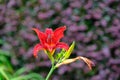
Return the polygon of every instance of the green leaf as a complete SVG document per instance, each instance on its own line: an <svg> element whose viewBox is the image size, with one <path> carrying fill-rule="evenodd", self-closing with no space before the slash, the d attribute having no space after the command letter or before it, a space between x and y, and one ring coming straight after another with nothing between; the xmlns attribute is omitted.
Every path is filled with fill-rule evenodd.
<svg viewBox="0 0 120 80"><path fill-rule="evenodd" d="M63 60L67 59L67 57L68 59L71 54L74 48L75 44L74 40L73 42L67 51L66 50L65 56Z"/></svg>
<svg viewBox="0 0 120 80"><path fill-rule="evenodd" d="M6 67L3 66L1 67L0 68L0 74L7 80L9 80L9 78L7 74L5 73L4 68Z"/></svg>
<svg viewBox="0 0 120 80"><path fill-rule="evenodd" d="M9 52L2 50L0 50L0 64L5 66L6 68L5 69L9 72L13 72L13 70L11 64L9 60L10 55Z"/></svg>
<svg viewBox="0 0 120 80"><path fill-rule="evenodd" d="M4 44L4 40L0 39L0 44Z"/></svg>
<svg viewBox="0 0 120 80"><path fill-rule="evenodd" d="M6 56L9 57L10 57L10 53L7 51L5 51L0 49L0 57L2 55L6 57Z"/></svg>
<svg viewBox="0 0 120 80"><path fill-rule="evenodd" d="M14 76L18 76L24 73L24 71L25 73L27 69L25 67L18 69L14 74Z"/></svg>
<svg viewBox="0 0 120 80"><path fill-rule="evenodd" d="M65 53L65 49L62 49L61 52L55 55L55 60L57 61L62 58L63 58L63 57Z"/></svg>
<svg viewBox="0 0 120 80"><path fill-rule="evenodd" d="M9 80L44 80L44 79L41 75L34 73L30 73L32 74L23 75L15 77Z"/></svg>

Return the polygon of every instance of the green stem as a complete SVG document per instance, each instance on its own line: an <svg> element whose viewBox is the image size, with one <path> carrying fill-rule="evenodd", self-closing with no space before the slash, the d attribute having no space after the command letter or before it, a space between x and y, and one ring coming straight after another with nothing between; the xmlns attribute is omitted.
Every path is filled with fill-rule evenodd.
<svg viewBox="0 0 120 80"><path fill-rule="evenodd" d="M52 69L51 67L50 71L47 76L45 80L49 80L50 77L54 70L55 70L55 66L52 66Z"/></svg>

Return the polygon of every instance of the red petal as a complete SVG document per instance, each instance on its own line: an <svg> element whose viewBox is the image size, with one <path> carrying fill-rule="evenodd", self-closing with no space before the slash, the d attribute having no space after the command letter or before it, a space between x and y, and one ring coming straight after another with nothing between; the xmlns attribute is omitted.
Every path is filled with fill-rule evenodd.
<svg viewBox="0 0 120 80"><path fill-rule="evenodd" d="M37 44L34 48L33 53L34 57L38 57L37 56L38 51L43 49L44 48L40 45L42 44Z"/></svg>
<svg viewBox="0 0 120 80"><path fill-rule="evenodd" d="M66 29L66 26L61 26L63 27L60 27L56 29L55 28L54 35L54 39L56 42L60 42L58 41L64 36L63 33Z"/></svg>
<svg viewBox="0 0 120 80"><path fill-rule="evenodd" d="M52 34L53 34L53 30L49 28L47 28L45 32L47 35Z"/></svg>
<svg viewBox="0 0 120 80"><path fill-rule="evenodd" d="M63 42L59 42L58 44L57 42L56 48L65 48L63 49L68 50L69 46L65 43Z"/></svg>
<svg viewBox="0 0 120 80"><path fill-rule="evenodd" d="M53 30L48 28L47 28L45 32L47 36L46 40L48 44L52 44L54 34L53 36Z"/></svg>
<svg viewBox="0 0 120 80"><path fill-rule="evenodd" d="M46 35L42 32L36 28L32 28L32 30L34 30L37 34L38 37L42 44L44 44L46 37Z"/></svg>

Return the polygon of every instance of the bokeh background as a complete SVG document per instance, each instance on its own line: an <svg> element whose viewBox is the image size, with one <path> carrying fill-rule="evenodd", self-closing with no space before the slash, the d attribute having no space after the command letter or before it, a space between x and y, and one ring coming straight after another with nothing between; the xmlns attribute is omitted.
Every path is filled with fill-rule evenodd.
<svg viewBox="0 0 120 80"><path fill-rule="evenodd" d="M50 28L55 29L58 27L65 25L67 26L67 30L65 32L65 37L61 40L69 44L73 43L72 42L72 41L76 41L76 46L74 51L71 56L71 57L82 56L89 58L95 63L95 66L92 71L90 71L85 63L81 61L78 61L74 63L67 65L65 65L56 70L53 74L51 78L51 80L120 80L120 0L0 0L0 55L1 55L7 54L7 57L2 57L3 59L6 58L13 69L15 71L22 67L23 67L27 68L27 72L24 72L24 74L30 72L34 72L45 77L47 74L49 70L51 65L49 60L47 56L43 52L39 52L38 59L34 58L32 54L33 48L39 41L35 32L30 29L33 27L39 28L42 31L49 27ZM0 63L2 65L7 65L3 63ZM5 80L4 77L3 80Z"/></svg>

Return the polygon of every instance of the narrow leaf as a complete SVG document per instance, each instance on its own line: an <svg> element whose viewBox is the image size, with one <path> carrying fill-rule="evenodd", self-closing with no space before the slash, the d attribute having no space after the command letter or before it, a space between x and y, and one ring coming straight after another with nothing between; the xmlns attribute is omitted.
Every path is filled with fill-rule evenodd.
<svg viewBox="0 0 120 80"><path fill-rule="evenodd" d="M69 58L74 48L75 44L74 40L73 42L67 51L66 51L64 59L65 59Z"/></svg>
<svg viewBox="0 0 120 80"><path fill-rule="evenodd" d="M18 76L24 73L27 69L23 67L23 68L18 69L14 74L14 76Z"/></svg>
<svg viewBox="0 0 120 80"><path fill-rule="evenodd" d="M0 67L0 74L7 80L9 80L9 78L7 74L5 73L4 68L6 67L2 66L4 67Z"/></svg>

